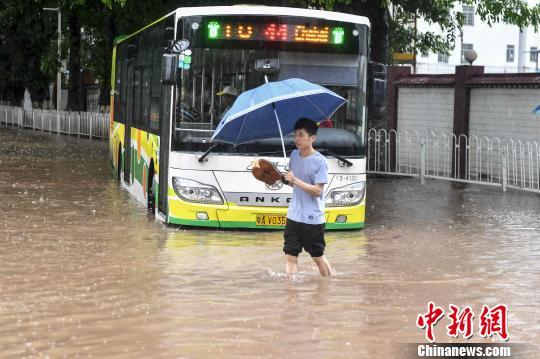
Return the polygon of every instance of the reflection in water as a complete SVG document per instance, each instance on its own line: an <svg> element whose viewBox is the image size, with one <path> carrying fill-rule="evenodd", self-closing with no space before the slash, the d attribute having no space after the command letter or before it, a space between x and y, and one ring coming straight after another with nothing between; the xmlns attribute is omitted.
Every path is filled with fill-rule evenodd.
<svg viewBox="0 0 540 359"><path fill-rule="evenodd" d="M422 187L415 179L376 179L369 182L367 231L327 232L327 254L336 271L332 278L320 278L316 267L306 253L299 257L300 273L291 279L285 277L281 232L240 232L171 228L155 222L113 181L106 159L106 143L0 129L2 176L0 180L0 322L0 356L47 355L51 357L85 355L108 357L219 357L254 356L279 357L290 355L301 357L401 357L399 343L424 341L424 334L414 323L430 299L442 307L470 305L479 314L482 305L508 304L511 342L540 344L540 325L536 317L540 303L539 263L540 245L536 236L540 228L539 196L515 192L502 193L497 189L432 182ZM443 323L436 327L436 339L448 342Z"/></svg>

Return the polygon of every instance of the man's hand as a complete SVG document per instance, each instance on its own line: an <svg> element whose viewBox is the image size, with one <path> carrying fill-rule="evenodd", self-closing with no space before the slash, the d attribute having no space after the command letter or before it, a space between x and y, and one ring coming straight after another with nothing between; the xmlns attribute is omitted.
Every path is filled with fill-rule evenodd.
<svg viewBox="0 0 540 359"><path fill-rule="evenodd" d="M293 186L295 183L296 177L295 177L293 172L291 171L287 171L284 175L285 179L288 181L290 186Z"/></svg>
<svg viewBox="0 0 540 359"><path fill-rule="evenodd" d="M284 174L285 179L290 183L287 183L291 186L296 186L313 196L316 197L320 196L323 192L324 188L324 184L316 184L314 185L308 184L299 179L295 177L293 171L289 171Z"/></svg>

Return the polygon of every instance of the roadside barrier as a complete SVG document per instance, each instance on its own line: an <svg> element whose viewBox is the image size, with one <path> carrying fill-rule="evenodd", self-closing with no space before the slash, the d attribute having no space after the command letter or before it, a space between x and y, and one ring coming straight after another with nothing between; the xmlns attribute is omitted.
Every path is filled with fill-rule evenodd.
<svg viewBox="0 0 540 359"><path fill-rule="evenodd" d="M109 135L109 113L80 112L72 112L35 109L25 110L20 107L6 106L0 106L0 124L30 129L38 131L60 134L64 134L72 136L106 139Z"/></svg>
<svg viewBox="0 0 540 359"><path fill-rule="evenodd" d="M380 129L370 129L368 133L367 146L367 173L417 177L423 182L428 178L440 179L461 182L498 186L504 191L511 188L540 193L540 146L538 141L519 139L479 136L473 135L469 136L438 132L400 131ZM0 124L39 131L73 136L106 139L109 134L109 113L73 112L34 109L25 111L20 107L0 105Z"/></svg>
<svg viewBox="0 0 540 359"><path fill-rule="evenodd" d="M423 183L426 178L432 178L462 182L498 186L504 191L508 188L513 188L540 193L540 147L538 141L472 135L468 136L462 135L457 136L452 133L384 130L369 129L368 134L368 159L367 172L372 173L418 177Z"/></svg>

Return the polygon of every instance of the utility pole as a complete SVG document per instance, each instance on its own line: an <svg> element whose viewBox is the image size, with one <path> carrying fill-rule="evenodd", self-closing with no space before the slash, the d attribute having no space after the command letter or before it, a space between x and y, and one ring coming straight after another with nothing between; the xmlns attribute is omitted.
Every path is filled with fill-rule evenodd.
<svg viewBox="0 0 540 359"><path fill-rule="evenodd" d="M60 61L61 55L61 40L62 36L61 21L61 12L60 7L56 8L43 8L43 10L50 11L57 11L58 19L58 58ZM57 101L56 110L60 112L61 104L61 83L62 79L61 70L62 65L60 65L60 66L57 73Z"/></svg>

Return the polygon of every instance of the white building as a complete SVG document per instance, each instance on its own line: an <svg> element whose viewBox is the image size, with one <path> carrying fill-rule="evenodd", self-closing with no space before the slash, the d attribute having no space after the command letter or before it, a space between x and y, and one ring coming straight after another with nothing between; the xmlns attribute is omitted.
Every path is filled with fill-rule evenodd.
<svg viewBox="0 0 540 359"><path fill-rule="evenodd" d="M416 73L455 73L455 65L466 64L463 54L467 49L474 49L478 56L473 65L484 66L487 73L538 72L538 54L533 51L540 50L540 33L534 32L534 28L527 28L521 34L518 26L501 23L496 23L491 26L481 20L480 16L476 15L474 6L458 5L463 7L463 12L465 16L465 22L462 35L457 37L454 51L449 55L431 53L425 54L417 53L416 58ZM429 24L420 18L417 23L418 30L422 32L429 31L440 34L440 30L437 24ZM526 0L530 7L537 5L540 0Z"/></svg>

